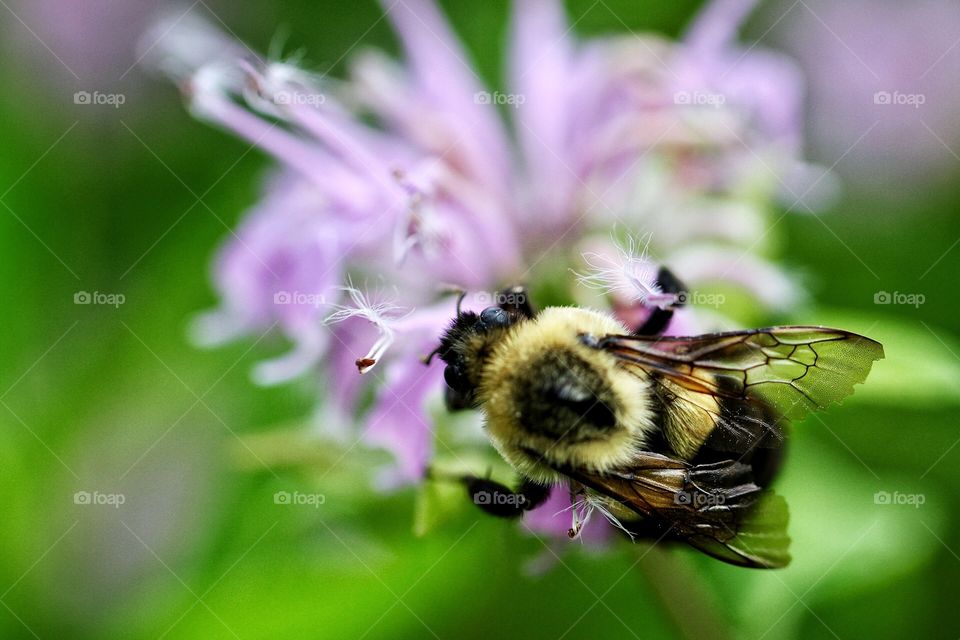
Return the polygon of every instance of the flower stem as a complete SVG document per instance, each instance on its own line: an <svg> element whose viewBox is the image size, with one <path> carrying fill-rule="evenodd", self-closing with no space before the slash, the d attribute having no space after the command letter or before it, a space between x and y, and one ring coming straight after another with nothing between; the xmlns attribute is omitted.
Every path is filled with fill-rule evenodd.
<svg viewBox="0 0 960 640"><path fill-rule="evenodd" d="M731 637L730 622L720 614L720 606L714 593L709 590L702 577L692 570L689 564L667 550L656 546L642 550L643 555L638 565L655 593L671 621L683 639L711 638L723 640Z"/></svg>

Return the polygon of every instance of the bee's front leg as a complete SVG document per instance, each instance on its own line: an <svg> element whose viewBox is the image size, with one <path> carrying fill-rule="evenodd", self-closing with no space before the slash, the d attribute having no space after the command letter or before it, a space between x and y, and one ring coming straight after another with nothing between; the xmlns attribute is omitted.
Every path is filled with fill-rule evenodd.
<svg viewBox="0 0 960 640"><path fill-rule="evenodd" d="M531 303L525 287L518 285L501 291L497 292L497 306L505 311L512 316L518 316L529 320L535 316L535 312Z"/></svg>
<svg viewBox="0 0 960 640"><path fill-rule="evenodd" d="M674 310L685 305L685 296L678 296L677 302L663 309L656 307L642 325L634 330L634 334L640 336L656 336L661 334L666 328L672 318ZM666 267L662 266L657 274L656 283L664 293L673 294L681 294L687 291L686 286Z"/></svg>
<svg viewBox="0 0 960 640"><path fill-rule="evenodd" d="M518 490L514 491L502 484L488 479L471 476L463 476L460 480L466 487L472 502L485 512L498 517L509 518L519 517L525 512L531 510L544 503L550 495L551 487L537 483L529 479L524 479Z"/></svg>

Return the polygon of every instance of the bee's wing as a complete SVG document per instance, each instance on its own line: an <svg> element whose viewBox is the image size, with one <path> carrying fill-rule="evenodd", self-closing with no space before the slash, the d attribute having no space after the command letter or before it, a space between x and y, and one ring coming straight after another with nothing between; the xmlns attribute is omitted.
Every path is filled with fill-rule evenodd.
<svg viewBox="0 0 960 640"><path fill-rule="evenodd" d="M642 452L628 470L599 473L578 469L558 468L557 470L593 490L617 501L655 524L665 533L681 539L711 556L739 566L766 568L782 567L789 563L786 503L781 497L759 487L752 481L750 465L734 461L695 465L654 453Z"/></svg>
<svg viewBox="0 0 960 640"><path fill-rule="evenodd" d="M685 409L712 413L734 452L753 445L765 432L779 436L778 422L781 416L795 418L838 401L853 393L853 386L864 381L874 361L883 358L883 348L878 342L850 332L822 327L793 326L710 334L692 337L647 338L635 336L605 336L595 342L596 346L613 354L628 367L636 367L668 381L667 392L685 404Z"/></svg>

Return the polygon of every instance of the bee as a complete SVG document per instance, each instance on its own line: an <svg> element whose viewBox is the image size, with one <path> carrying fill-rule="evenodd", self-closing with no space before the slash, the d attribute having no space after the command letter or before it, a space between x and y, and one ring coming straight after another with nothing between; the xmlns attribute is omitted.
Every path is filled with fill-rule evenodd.
<svg viewBox="0 0 960 640"><path fill-rule="evenodd" d="M659 336L676 307L655 310L644 324L632 331L608 313L577 307L550 307L534 313L522 288L514 287L498 297L507 302L476 312L458 310L434 353L445 363L446 401L450 409L480 408L490 442L521 477L516 490L487 478L461 477L474 503L495 516L517 517L546 501L553 487L565 486L631 535L682 542L730 564L760 568L782 567L789 563L786 502L768 488L783 455L786 422L852 394L854 384L865 382L873 362L884 357L880 343L848 331L816 326L785 326L682 337ZM683 285L664 267L657 276L662 288L679 290Z"/></svg>

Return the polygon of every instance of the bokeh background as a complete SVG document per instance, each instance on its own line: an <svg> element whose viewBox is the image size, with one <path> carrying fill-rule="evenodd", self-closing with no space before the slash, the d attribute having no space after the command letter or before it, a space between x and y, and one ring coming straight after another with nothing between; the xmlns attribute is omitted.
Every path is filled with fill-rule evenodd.
<svg viewBox="0 0 960 640"><path fill-rule="evenodd" d="M670 637L708 627L716 637L957 637L956 585L960 583L960 427L960 352L956 282L960 260L960 90L953 77L960 61L960 7L949 1L764 2L745 28L743 40L790 52L808 76L808 158L832 169L839 191L824 212L783 216L774 230L785 263L803 276L811 298L800 310L768 321L834 323L884 341L888 356L851 400L796 427L790 461L778 489L791 501L794 564L784 571L763 573L731 568L682 549L662 550L622 544L608 550L564 549L555 557L553 545L468 509L457 510L423 536L414 535L415 490L385 495L371 492L365 474L378 454L356 450L347 454L303 440L299 427L311 413L314 379L266 389L250 382L250 364L285 347L270 337L211 351L196 350L186 338L190 317L215 303L208 281L211 254L255 198L268 160L256 149L191 119L176 89L138 66L135 44L159 1L0 1L0 130L0 278L5 304L0 342L0 474L4 520L0 533L0 636L6 638L309 638L486 637L493 633L533 637ZM264 52L276 41L305 52L305 65L337 76L353 47L371 45L397 51L395 39L373 1L220 3L201 0L187 7ZM578 34L654 31L676 36L701 4L613 0L569 0L568 9ZM442 3L483 75L496 87L501 71L507 3ZM274 504L277 490L325 495L318 507ZM121 105L75 104L77 90L123 95ZM877 91L924 97L921 104L886 104L873 98ZM82 305L84 291L106 303Z"/></svg>

